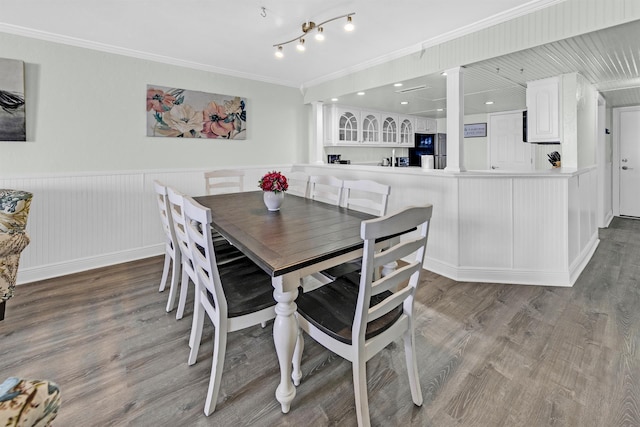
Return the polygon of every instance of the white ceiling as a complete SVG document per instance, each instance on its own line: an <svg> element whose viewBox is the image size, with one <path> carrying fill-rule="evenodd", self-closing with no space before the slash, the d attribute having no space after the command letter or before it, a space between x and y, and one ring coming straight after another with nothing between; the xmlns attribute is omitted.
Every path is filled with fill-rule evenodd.
<svg viewBox="0 0 640 427"><path fill-rule="evenodd" d="M0 0L0 31L30 35L82 46L130 54L297 87L310 84L364 65L379 58L404 52L408 49L418 50L423 42L488 25L520 15L560 0L406 0L400 1L378 0L244 0L238 1L180 0ZM273 45L301 35L301 24L307 21L321 22L354 11L355 32L347 33L342 28L346 19L328 23L324 30L326 41L319 43L309 36L306 41L307 52L298 54L293 43L284 47L285 58L275 59Z"/></svg>
<svg viewBox="0 0 640 427"><path fill-rule="evenodd" d="M465 66L464 76L465 114L474 114L526 109L525 96L527 82L567 73L578 72L601 92L609 107L621 107L640 104L640 20L630 23L552 43ZM339 103L386 111L391 111L437 118L446 117L446 80L440 73L406 81L401 88L389 86L366 91L365 95L350 94L339 97ZM424 89L403 93L397 91L425 86ZM409 101L408 105L401 105L400 101ZM485 105L486 101L493 101L492 105ZM323 102L332 102L329 98Z"/></svg>
<svg viewBox="0 0 640 427"><path fill-rule="evenodd" d="M234 2L223 2L211 0L183 0L179 2L164 0L0 0L0 31L218 72L296 87L308 86L364 68L383 59L387 60L421 50L423 46L438 43L521 15L563 0L406 0L393 2L386 0L248 0ZM465 114L525 109L525 82L569 72L579 72L603 93L609 106L640 105L640 22L635 22L478 63L465 65ZM445 78L437 74L407 81L402 88L387 87L368 90L366 96L342 95L339 102L344 104L437 118L446 116ZM320 43L307 36L305 53L296 52L294 44L284 46L285 58L276 59L273 45L300 36L302 23L310 20L317 23L353 12L356 29L350 34L343 30L344 18L325 25L326 40ZM420 86L426 88L406 93L395 92ZM400 105L400 101L409 101L408 105Z"/></svg>

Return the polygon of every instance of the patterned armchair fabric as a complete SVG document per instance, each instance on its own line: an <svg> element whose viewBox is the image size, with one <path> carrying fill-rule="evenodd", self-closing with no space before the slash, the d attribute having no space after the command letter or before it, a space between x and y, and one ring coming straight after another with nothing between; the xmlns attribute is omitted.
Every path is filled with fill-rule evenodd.
<svg viewBox="0 0 640 427"><path fill-rule="evenodd" d="M2 304L7 300L13 296L15 286L20 254L29 243L29 238L25 231L26 224L32 197L32 194L24 191L0 189L0 304Z"/></svg>
<svg viewBox="0 0 640 427"><path fill-rule="evenodd" d="M31 380L12 377L0 385L0 427L19 427L36 426L41 427L50 426L57 414L61 402L59 388L55 383L45 380Z"/></svg>

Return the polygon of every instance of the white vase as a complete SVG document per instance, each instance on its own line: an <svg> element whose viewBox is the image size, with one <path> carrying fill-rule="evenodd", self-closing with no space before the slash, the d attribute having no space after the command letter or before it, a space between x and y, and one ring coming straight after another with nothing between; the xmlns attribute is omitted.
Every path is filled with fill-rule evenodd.
<svg viewBox="0 0 640 427"><path fill-rule="evenodd" d="M263 194L263 199L265 205L269 211L279 211L284 199L284 192L278 192L264 191Z"/></svg>

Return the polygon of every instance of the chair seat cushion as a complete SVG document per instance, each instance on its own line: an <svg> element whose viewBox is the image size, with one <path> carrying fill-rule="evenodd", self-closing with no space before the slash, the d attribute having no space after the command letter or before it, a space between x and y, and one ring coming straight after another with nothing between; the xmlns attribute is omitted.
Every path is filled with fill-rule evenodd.
<svg viewBox="0 0 640 427"><path fill-rule="evenodd" d="M239 259L246 258L244 254L234 246L224 239L213 242L217 265L219 266Z"/></svg>
<svg viewBox="0 0 640 427"><path fill-rule="evenodd" d="M333 282L314 290L300 295L296 301L298 314L305 318L308 322L335 339L348 344L352 344L352 328L359 289L359 272L353 272L345 276L339 277ZM371 338L383 332L391 326L401 317L403 310L401 304L387 314L369 323L365 335L365 339ZM387 291L380 294L372 296L370 306L374 306L392 293Z"/></svg>
<svg viewBox="0 0 640 427"><path fill-rule="evenodd" d="M249 259L247 257L222 265L218 265L218 268L228 307L228 317L236 317L258 311L275 305L276 303L273 297L273 289L270 276ZM209 293L209 298L212 304L214 303L211 295Z"/></svg>
<svg viewBox="0 0 640 427"><path fill-rule="evenodd" d="M339 277L346 276L354 272L360 271L362 266L362 258L355 260L343 263L325 270L321 271L321 273L330 279L334 280Z"/></svg>

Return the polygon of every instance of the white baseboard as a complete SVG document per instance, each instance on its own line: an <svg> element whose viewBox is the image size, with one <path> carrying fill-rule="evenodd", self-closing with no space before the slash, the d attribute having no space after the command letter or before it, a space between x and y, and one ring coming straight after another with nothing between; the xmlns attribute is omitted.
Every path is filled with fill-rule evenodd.
<svg viewBox="0 0 640 427"><path fill-rule="evenodd" d="M17 279L17 285L43 280L98 268L117 264L164 254L164 243L156 245L92 257L89 258L77 259L67 262L40 266L32 268L20 269Z"/></svg>
<svg viewBox="0 0 640 427"><path fill-rule="evenodd" d="M600 240L598 238L597 230L596 232L592 237L590 241L586 246L578 258L572 264L570 268L571 286L573 285L580 275L592 257L599 244Z"/></svg>
<svg viewBox="0 0 640 427"><path fill-rule="evenodd" d="M457 267L435 260L429 259L425 259L424 268L454 280L462 282L497 283L506 284L569 287L573 285L571 281L569 272L502 269L487 269L479 268Z"/></svg>

